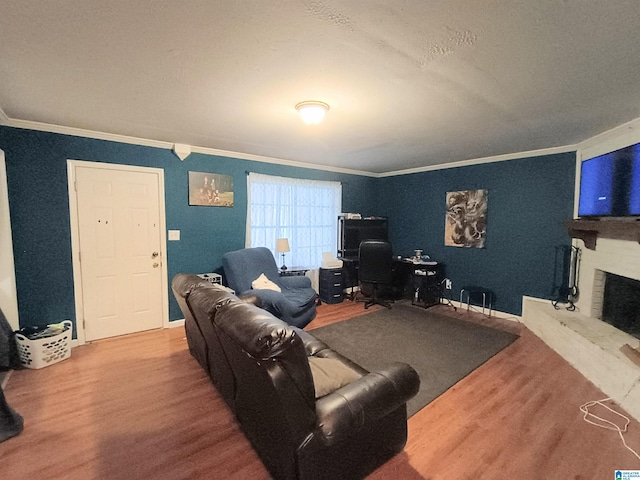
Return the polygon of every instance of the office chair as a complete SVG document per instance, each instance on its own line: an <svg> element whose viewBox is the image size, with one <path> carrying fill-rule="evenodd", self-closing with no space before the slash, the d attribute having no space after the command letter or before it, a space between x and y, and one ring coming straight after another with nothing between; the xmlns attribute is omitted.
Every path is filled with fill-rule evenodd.
<svg viewBox="0 0 640 480"><path fill-rule="evenodd" d="M362 289L363 284L367 284L371 285L371 296L365 296L365 309L376 304L391 308L392 301L379 297L381 287L392 284L392 271L393 261L391 243L380 240L365 240L360 243L359 250L359 281Z"/></svg>

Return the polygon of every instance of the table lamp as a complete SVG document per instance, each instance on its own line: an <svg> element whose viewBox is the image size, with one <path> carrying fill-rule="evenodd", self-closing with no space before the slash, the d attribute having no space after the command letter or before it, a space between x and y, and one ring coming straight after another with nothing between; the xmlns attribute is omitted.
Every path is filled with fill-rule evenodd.
<svg viewBox="0 0 640 480"><path fill-rule="evenodd" d="M285 253L290 251L290 249L289 242L287 238L278 238L276 241L276 250L277 252L282 254L282 263L281 270L286 272L287 268L285 264Z"/></svg>

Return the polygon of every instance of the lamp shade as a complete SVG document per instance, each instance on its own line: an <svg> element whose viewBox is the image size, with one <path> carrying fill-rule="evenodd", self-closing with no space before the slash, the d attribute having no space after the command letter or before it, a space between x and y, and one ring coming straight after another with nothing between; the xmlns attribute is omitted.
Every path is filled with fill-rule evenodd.
<svg viewBox="0 0 640 480"><path fill-rule="evenodd" d="M289 243L287 238L278 238L276 241L276 250L278 253L282 253L289 252L290 248Z"/></svg>

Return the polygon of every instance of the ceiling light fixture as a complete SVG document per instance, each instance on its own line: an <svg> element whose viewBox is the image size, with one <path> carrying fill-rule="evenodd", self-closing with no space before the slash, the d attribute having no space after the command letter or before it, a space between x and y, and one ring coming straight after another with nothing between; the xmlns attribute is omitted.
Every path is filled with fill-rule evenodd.
<svg viewBox="0 0 640 480"><path fill-rule="evenodd" d="M330 107L326 103L318 101L306 101L297 104L295 107L298 111L302 119L305 124L317 124L321 123Z"/></svg>

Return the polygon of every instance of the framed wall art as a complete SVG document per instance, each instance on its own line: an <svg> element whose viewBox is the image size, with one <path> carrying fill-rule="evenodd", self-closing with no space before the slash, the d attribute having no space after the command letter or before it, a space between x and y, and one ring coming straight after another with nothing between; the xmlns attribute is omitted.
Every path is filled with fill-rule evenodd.
<svg viewBox="0 0 640 480"><path fill-rule="evenodd" d="M486 235L487 202L488 190L467 190L465 191L446 192L445 246L449 246L475 248L484 248Z"/></svg>
<svg viewBox="0 0 640 480"><path fill-rule="evenodd" d="M233 194L233 177L227 175L223 175L203 172L189 172L189 205L204 206L232 207L234 203Z"/></svg>

